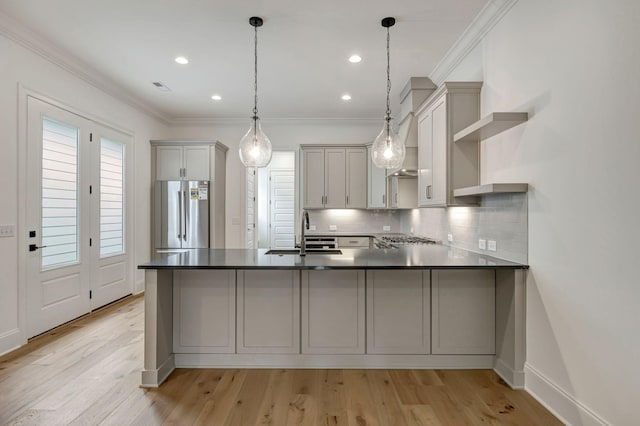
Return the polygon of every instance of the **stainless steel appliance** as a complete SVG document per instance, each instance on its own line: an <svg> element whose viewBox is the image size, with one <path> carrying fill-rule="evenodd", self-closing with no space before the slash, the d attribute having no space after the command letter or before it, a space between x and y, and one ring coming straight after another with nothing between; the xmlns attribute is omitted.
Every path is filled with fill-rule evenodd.
<svg viewBox="0 0 640 426"><path fill-rule="evenodd" d="M156 181L155 188L155 241L156 249L197 248L208 248L210 235L209 230L209 181Z"/></svg>
<svg viewBox="0 0 640 426"><path fill-rule="evenodd" d="M398 246L413 245L437 244L439 241L426 237L411 236L402 234L398 234L396 235L390 235L380 236L375 239L377 240L376 247L379 248L397 248Z"/></svg>

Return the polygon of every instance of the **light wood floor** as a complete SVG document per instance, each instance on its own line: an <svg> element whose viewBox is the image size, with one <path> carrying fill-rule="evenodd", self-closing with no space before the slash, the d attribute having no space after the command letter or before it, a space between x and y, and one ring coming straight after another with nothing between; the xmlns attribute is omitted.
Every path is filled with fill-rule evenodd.
<svg viewBox="0 0 640 426"><path fill-rule="evenodd" d="M500 425L552 425L561 423L524 391L513 391L490 370L281 370L177 369L160 389L146 390L139 387L143 350L143 297L130 297L91 315L32 340L28 345L0 358L0 424L88 425L195 424L218 425L450 425L477 424Z"/></svg>

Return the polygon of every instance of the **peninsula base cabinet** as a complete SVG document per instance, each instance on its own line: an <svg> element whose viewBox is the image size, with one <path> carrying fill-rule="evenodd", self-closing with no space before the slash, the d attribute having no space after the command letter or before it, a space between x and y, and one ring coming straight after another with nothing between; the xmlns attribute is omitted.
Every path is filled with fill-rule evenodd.
<svg viewBox="0 0 640 426"><path fill-rule="evenodd" d="M365 366L367 356L466 355L495 355L495 292L496 274L494 270L469 269L331 270L178 270L173 273L173 352L178 354L255 354L317 357L321 355L352 356L360 355Z"/></svg>
<svg viewBox="0 0 640 426"><path fill-rule="evenodd" d="M361 270L330 270L318 271L302 271L302 290L301 294L302 306L302 354L365 354L365 272Z"/></svg>
<svg viewBox="0 0 640 426"><path fill-rule="evenodd" d="M495 270L448 270L432 270L432 354L495 354Z"/></svg>
<svg viewBox="0 0 640 426"><path fill-rule="evenodd" d="M238 270L237 278L237 353L278 354L288 354L299 353L300 349L300 272L292 270Z"/></svg>
<svg viewBox="0 0 640 426"><path fill-rule="evenodd" d="M430 354L430 270L369 270L367 274L367 354Z"/></svg>
<svg viewBox="0 0 640 426"><path fill-rule="evenodd" d="M235 270L179 270L174 273L173 300L174 305L173 336L173 347L174 353L235 353L236 339L235 323L236 313L235 307L236 285L236 277Z"/></svg>

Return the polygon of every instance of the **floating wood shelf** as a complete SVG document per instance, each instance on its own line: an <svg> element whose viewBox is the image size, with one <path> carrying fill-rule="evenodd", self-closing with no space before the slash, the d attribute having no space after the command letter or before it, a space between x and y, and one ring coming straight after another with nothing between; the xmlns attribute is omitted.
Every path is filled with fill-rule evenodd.
<svg viewBox="0 0 640 426"><path fill-rule="evenodd" d="M488 184L464 188L454 189L454 197L481 195L504 193L524 193L528 191L528 184L524 183L491 183L493 184Z"/></svg>
<svg viewBox="0 0 640 426"><path fill-rule="evenodd" d="M455 142L464 141L479 141L496 135L504 131L520 124L528 120L528 113L524 112L495 112L490 114L455 134L454 139Z"/></svg>

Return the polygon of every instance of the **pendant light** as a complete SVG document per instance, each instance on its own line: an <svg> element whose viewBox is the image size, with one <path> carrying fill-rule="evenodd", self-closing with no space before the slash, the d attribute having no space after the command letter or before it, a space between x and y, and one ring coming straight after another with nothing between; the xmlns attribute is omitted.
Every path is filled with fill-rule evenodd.
<svg viewBox="0 0 640 426"><path fill-rule="evenodd" d="M396 169L400 168L405 158L406 149L403 143L393 128L390 105L390 99L389 101L391 87L390 74L390 48L389 50L390 41L389 28L395 24L395 18L391 17L383 18L380 24L387 29L387 84L386 113L382 130L373 142L371 153L372 161L377 168Z"/></svg>
<svg viewBox="0 0 640 426"><path fill-rule="evenodd" d="M239 152L240 159L245 167L251 168L260 167L264 167L268 165L272 156L272 146L269 139L262 130L258 115L257 102L258 98L257 93L257 28L263 25L263 19L259 17L251 17L249 20L250 25L254 27L254 105L250 128L240 141Z"/></svg>

